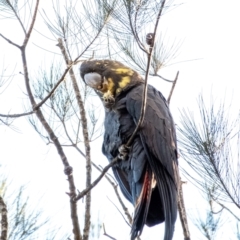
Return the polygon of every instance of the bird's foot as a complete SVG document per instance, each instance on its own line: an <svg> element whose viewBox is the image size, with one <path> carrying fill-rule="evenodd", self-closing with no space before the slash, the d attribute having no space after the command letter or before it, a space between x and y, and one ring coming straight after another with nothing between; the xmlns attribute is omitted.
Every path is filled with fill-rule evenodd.
<svg viewBox="0 0 240 240"><path fill-rule="evenodd" d="M123 144L124 145L122 145L118 148L119 154L118 153L118 158L125 161L125 160L129 159L128 158L130 147L127 146Z"/></svg>

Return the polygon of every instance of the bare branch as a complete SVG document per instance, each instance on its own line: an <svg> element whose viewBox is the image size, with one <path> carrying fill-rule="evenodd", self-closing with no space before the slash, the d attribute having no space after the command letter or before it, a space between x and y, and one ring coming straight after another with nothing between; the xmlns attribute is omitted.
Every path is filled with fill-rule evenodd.
<svg viewBox="0 0 240 240"><path fill-rule="evenodd" d="M238 222L240 222L240 218L235 214L232 212L234 211L232 211L227 207L225 207L227 206L218 201L214 200L217 204L218 204L224 209L228 211L231 215L235 217Z"/></svg>
<svg viewBox="0 0 240 240"><path fill-rule="evenodd" d="M9 0L5 0L6 2L13 12L21 26L21 29L22 27L24 34L25 32L25 36L27 34L26 31L26 30L19 16L18 15L16 10L13 6Z"/></svg>
<svg viewBox="0 0 240 240"><path fill-rule="evenodd" d="M4 39L10 44L11 44L20 49L22 47L17 44L13 42L9 39L5 37L5 36L0 33L0 36Z"/></svg>
<svg viewBox="0 0 240 240"><path fill-rule="evenodd" d="M90 187L91 181L91 163L90 146L88 132L88 128L86 115L83 101L79 90L74 72L72 68L69 71L70 77L72 81L73 87L77 101L80 113L82 126L85 150L86 166L86 188ZM86 196L85 215L85 223L83 233L83 240L88 239L90 224L90 217L91 199L91 195L89 191ZM66 50L61 39L58 39L58 45L60 48L63 56L66 63L66 65L68 65L70 61L67 54Z"/></svg>
<svg viewBox="0 0 240 240"><path fill-rule="evenodd" d="M16 118L24 116L30 115L34 113L34 111L30 111L30 112L18 114L0 114L0 117L12 118Z"/></svg>
<svg viewBox="0 0 240 240"><path fill-rule="evenodd" d="M62 76L53 88L45 98L39 103L34 107L34 111L35 110L41 107L51 96L60 84L65 78L70 69L75 65L80 62L82 61L78 59L90 48L90 47L98 37L102 30L104 26L104 25L99 29L99 30L97 34L96 35L85 48L71 63L69 61L67 65L68 66L65 70ZM105 25L107 21L106 19L106 22L104 23ZM57 45L58 47L58 44Z"/></svg>
<svg viewBox="0 0 240 240"><path fill-rule="evenodd" d="M132 219L131 215L128 210L124 203L123 202L119 194L118 190L118 186L119 185L115 184L107 175L105 176L109 182L113 187L116 195L120 204L121 204L123 210L128 219L128 222L130 223L126 223L130 226L132 223ZM125 221L125 218L124 219Z"/></svg>
<svg viewBox="0 0 240 240"><path fill-rule="evenodd" d="M151 76L155 76L158 77L167 82L173 83L175 80L170 80L165 78L158 74L151 74Z"/></svg>
<svg viewBox="0 0 240 240"><path fill-rule="evenodd" d="M97 185L104 176L109 169L116 164L119 159L118 157L115 158L111 161L113 162L110 162L107 166L103 168L102 172L97 179L93 182L92 183L90 186L81 192L74 198L72 200L75 202L79 200L84 196L93 188Z"/></svg>
<svg viewBox="0 0 240 240"><path fill-rule="evenodd" d="M39 0L37 0L36 3L33 16L32 19L28 32L27 32L23 43L22 48L25 48L26 47L30 37L35 23L38 10L39 2Z"/></svg>
<svg viewBox="0 0 240 240"><path fill-rule="evenodd" d="M124 220L126 224L130 227L131 227L131 226L127 221L124 216L116 205L117 204L113 204L115 203L108 197L107 196L108 199L114 206L120 214Z"/></svg>
<svg viewBox="0 0 240 240"><path fill-rule="evenodd" d="M1 195L0 198L0 208L1 220L0 224L1 222L0 229L1 227L1 232L0 239L3 240L7 240L8 238L8 220L7 211L7 207Z"/></svg>
<svg viewBox="0 0 240 240"><path fill-rule="evenodd" d="M62 76L52 89L44 99L33 107L34 110L36 110L40 108L52 95L61 83L63 80L64 82L64 80L66 76L69 71L73 64L71 64L71 66L67 67L64 72Z"/></svg>
<svg viewBox="0 0 240 240"><path fill-rule="evenodd" d="M113 240L118 240L116 238L112 237L106 233L106 231L104 223L103 224L103 228L104 234L103 235L108 237L109 238Z"/></svg>
<svg viewBox="0 0 240 240"><path fill-rule="evenodd" d="M180 219L183 231L184 239L184 240L188 240L192 239L190 237L190 230L189 232L187 217L185 205L184 203L183 192L182 186L183 182L180 181L179 187L179 191L178 206L179 216L180 214Z"/></svg>
<svg viewBox="0 0 240 240"><path fill-rule="evenodd" d="M70 166L66 156L59 141L57 137L45 119L39 108L37 111L36 109L36 114L38 118L47 132L50 138L53 142L62 160L64 167L64 173L67 175L69 184L69 188L70 192L69 195L71 198L76 196L76 190L74 180L72 173L72 167ZM77 206L76 202L70 201L70 205L71 215L73 227L74 239L77 240L82 240L81 234L80 233L80 229L78 219L77 210ZM35 102L33 98L33 106Z"/></svg>
<svg viewBox="0 0 240 240"><path fill-rule="evenodd" d="M170 104L170 102L175 86L178 79L179 73L179 71L178 71L175 78L174 82L173 82L171 90L167 100L168 104Z"/></svg>
<svg viewBox="0 0 240 240"><path fill-rule="evenodd" d="M179 180L180 182L179 186L178 195L178 210L180 217L180 219L183 231L184 239L185 240L190 240L190 233L188 225L186 209L185 207L184 200L182 185L183 183L180 178ZM167 101L169 105L170 103L171 97L177 81L179 73L179 71L178 71L175 78L174 83L173 81L172 87Z"/></svg>
<svg viewBox="0 0 240 240"><path fill-rule="evenodd" d="M69 194L72 198L76 196L76 190L72 173L72 167L70 166L66 156L59 141L57 137L50 126L49 125L46 120L40 109L38 109L40 108L36 109L36 115L46 131L53 142L62 160L62 162L64 166L64 173L67 175L69 184L69 188L70 192ZM25 84L30 101L33 109L35 108L36 104L34 97L29 84L30 80L29 81L28 67L27 63L25 50L32 31L35 22L37 11L39 0L37 0L33 17L29 30L25 38L23 46L21 49L22 61L24 74ZM82 240L78 219L77 210L77 205L74 201L70 201L70 205L71 215L73 227L74 239L77 240Z"/></svg>
<svg viewBox="0 0 240 240"><path fill-rule="evenodd" d="M118 200L121 205L124 212L128 219L129 224L132 224L132 218L130 213L129 213L128 209L125 205L118 191L118 185L114 183L106 173L105 176L105 177L112 186L114 190ZM75 147L78 152L84 157L85 157L85 154L79 149L77 145L73 143L71 139L69 137L69 141L70 140L72 144L71 146ZM92 161L91 162L91 163L98 171L102 173L102 171L103 169L99 167ZM112 177L111 174L110 176Z"/></svg>
<svg viewBox="0 0 240 240"><path fill-rule="evenodd" d="M162 11L164 7L165 1L166 0L162 1L156 21L154 31L152 40L151 45L149 49L147 65L146 69L145 78L144 88L143 95L143 99L142 103L140 116L136 127L133 133L129 139L126 145L126 147L129 147L131 144L137 133L143 122L145 114L147 98L147 94L148 78L149 73L150 69L151 62L152 56L153 51L155 42L155 37L156 35L159 22L162 12Z"/></svg>

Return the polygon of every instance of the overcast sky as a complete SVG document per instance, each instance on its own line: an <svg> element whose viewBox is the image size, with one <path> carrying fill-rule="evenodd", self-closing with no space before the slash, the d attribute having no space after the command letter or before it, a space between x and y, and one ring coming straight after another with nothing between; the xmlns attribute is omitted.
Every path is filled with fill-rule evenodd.
<svg viewBox="0 0 240 240"><path fill-rule="evenodd" d="M188 108L194 112L198 95L202 92L207 100L212 93L217 102L224 97L236 113L239 108L240 97L239 90L240 73L239 68L240 44L240 35L239 30L240 16L239 12L240 6L239 0L231 0L227 1L219 0L189 0L179 7L165 15L160 25L166 32L169 39L178 41L182 43L178 56L169 67L163 68L160 74L169 79L173 79L177 71L180 71L179 79L171 103L171 110L177 123L179 115L179 109ZM39 203L45 210L64 223L64 227L71 227L67 220L68 216L68 198L66 194L67 186L62 165L53 146L47 146L29 124L27 119L22 118L14 121L14 125L20 132L14 131L0 124L0 143L1 149L0 166L12 181L14 186L28 182L29 195L36 201L41 197L41 203ZM23 77L18 73L22 70L20 60L20 52L0 37L0 71L3 67L14 71L16 75L11 85L11 90L3 92L0 88L0 113L19 113L23 111L22 100L27 98L22 93L22 86ZM116 209L106 197L110 197L112 201L117 201L110 186L103 181L93 192L93 197L99 200L94 203L93 217L92 221L96 221L99 213L99 218L104 221L109 234L119 239L128 239L126 232L130 230L122 220ZM35 38L31 39L28 54L29 64L35 67L33 71L37 71L39 62L43 64L47 54L35 46L39 35L35 32ZM186 192L186 205L190 213L196 207L202 212L205 206L198 203L197 191L188 183L184 188ZM0 19L0 33L20 43L22 43L20 29L11 29L11 22L7 22ZM153 239L159 239L163 228L161 226L144 231L142 240ZM96 162L100 161L103 165L108 163L101 155L101 138L91 147L94 148L93 158ZM151 83L167 96L170 89L170 85L158 79L151 79ZM66 150L70 160L77 172L82 166L79 162L79 156L74 154L74 150ZM181 227L178 221L176 228L175 240L182 239ZM80 173L76 178L77 186L80 190L85 186ZM46 42L46 49L56 48L54 42ZM222 239L232 239L228 232L225 236L222 229ZM192 239L202 239L201 235L198 236L195 229ZM117 230L115 219L121 222L121 226ZM108 239L101 235L101 239ZM97 176L95 170L93 176ZM78 204L83 207L82 203ZM126 237L118 237L123 235Z"/></svg>

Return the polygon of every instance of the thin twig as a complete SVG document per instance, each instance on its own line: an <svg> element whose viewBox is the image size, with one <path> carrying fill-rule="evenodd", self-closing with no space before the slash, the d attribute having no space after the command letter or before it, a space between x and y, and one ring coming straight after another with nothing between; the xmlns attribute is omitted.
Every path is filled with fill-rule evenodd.
<svg viewBox="0 0 240 240"><path fill-rule="evenodd" d="M129 9L128 11L129 22L131 29L131 30L138 45L141 50L146 53L149 54L149 53L142 42L140 41L137 31L135 31L135 27L134 29L131 17L131 12L130 14Z"/></svg>
<svg viewBox="0 0 240 240"><path fill-rule="evenodd" d="M7 239L8 233L8 220L7 211L7 207L1 195L0 197L0 208L1 220L0 224L1 232L0 239L3 240L7 240L8 238Z"/></svg>
<svg viewBox="0 0 240 240"><path fill-rule="evenodd" d="M146 108L147 98L147 93L148 79L150 68L152 57L153 50L154 48L157 30L159 22L162 13L163 7L164 9L165 0L163 0L157 18L155 25L153 36L152 43L149 49L147 65L145 76L145 81L144 85L143 98L142 103L140 116L136 127L133 133L128 141L126 145L126 147L130 147L131 144L136 135L144 120Z"/></svg>
<svg viewBox="0 0 240 240"><path fill-rule="evenodd" d="M158 74L151 74L151 76L155 76L158 77L167 82L172 83L174 82L174 80L170 80L165 78Z"/></svg>
<svg viewBox="0 0 240 240"><path fill-rule="evenodd" d="M76 190L72 173L72 168L69 164L66 156L64 152L58 139L52 129L47 122L42 113L39 107L36 111L36 115L40 121L47 132L50 138L53 142L62 160L63 164L65 168L64 171L68 178L70 194L71 198L76 196ZM37 0L34 11L34 14L28 31L23 42L23 46L21 47L20 48L22 57L22 61L24 74L25 84L27 91L29 99L31 103L33 110L35 107L37 105L30 87L27 61L26 56L26 52L25 52L27 44L31 35L34 24L35 24L36 16L38 9L39 0ZM70 201L70 205L71 215L73 227L74 239L77 240L82 240L79 226L77 212L77 204L74 202Z"/></svg>
<svg viewBox="0 0 240 240"><path fill-rule="evenodd" d="M92 183L89 187L85 189L81 192L74 198L72 200L75 202L79 200L84 196L93 188L97 185L104 176L109 169L119 161L119 158L117 157L115 157L108 165L103 168L102 172L97 179L93 182Z"/></svg>
<svg viewBox="0 0 240 240"><path fill-rule="evenodd" d="M217 163L216 165L216 160L214 155L213 153L208 151L208 150L207 148L207 153L211 164L213 168L214 172L216 175L216 176L220 182L223 188L226 192L228 196L237 207L240 208L240 206L239 202L235 199L234 198L232 194L231 195L230 190L227 185L225 181L225 180L221 174L221 171L219 169Z"/></svg>
<svg viewBox="0 0 240 240"><path fill-rule="evenodd" d="M131 215L128 210L128 209L123 202L119 194L118 190L118 186L119 185L115 184L107 175L105 176L106 178L112 186L114 189L116 195L120 204L121 204L123 210L128 219L129 224L127 223L129 225L133 224L132 223L132 219ZM125 221L125 218L124 219Z"/></svg>
<svg viewBox="0 0 240 240"><path fill-rule="evenodd" d="M5 36L0 33L0 36L4 39L10 44L11 44L20 49L21 47L21 46L13 42L9 39L5 37Z"/></svg>
<svg viewBox="0 0 240 240"><path fill-rule="evenodd" d="M34 109L35 110L41 107L51 96L55 91L60 84L65 78L70 69L75 65L80 62L82 62L83 61L78 59L88 50L88 49L94 42L98 37L100 33L105 25L107 21L105 21L102 27L103 28L100 28L98 32L94 38L92 40L85 48L72 62L68 64L68 66L65 70L62 76L53 88L44 99L35 106ZM58 44L57 45L58 47Z"/></svg>
<svg viewBox="0 0 240 240"><path fill-rule="evenodd" d="M114 187L114 189L115 193L124 211L124 212L128 219L130 225L131 223L132 225L132 219L131 215L128 210L128 209L123 202L119 194L118 189L116 184Z"/></svg>
<svg viewBox="0 0 240 240"><path fill-rule="evenodd" d="M24 116L30 115L36 112L32 111L30 111L30 112L18 114L0 114L0 117L12 118L16 118Z"/></svg>
<svg viewBox="0 0 240 240"><path fill-rule="evenodd" d="M131 227L131 226L127 221L124 216L119 209L115 203L108 197L107 196L108 199L114 206L120 214L128 226Z"/></svg>
<svg viewBox="0 0 240 240"><path fill-rule="evenodd" d="M36 109L36 115L42 124L44 128L47 132L50 138L53 142L61 158L62 162L64 166L64 171L68 178L69 186L70 193L68 195L73 199L76 195L76 189L73 176L72 173L72 167L70 166L66 156L58 139L52 129L47 122L40 109ZM74 239L77 240L82 240L79 224L77 210L77 205L74 201L70 201L70 206L71 216L73 227ZM29 84L29 80L27 70L25 51L26 50L22 50L24 73L26 86L33 109L36 104L35 100L33 97Z"/></svg>
<svg viewBox="0 0 240 240"><path fill-rule="evenodd" d="M26 36L26 30L21 20L16 11L9 0L6 0L7 3L10 7L14 13L17 19L20 24L22 29L23 29L23 31L25 34Z"/></svg>
<svg viewBox="0 0 240 240"><path fill-rule="evenodd" d="M175 86L178 79L179 74L179 70L176 75L175 79L172 85L172 87L170 91L170 93L167 100L168 104L170 104L170 102Z"/></svg>
<svg viewBox="0 0 240 240"><path fill-rule="evenodd" d="M221 209L218 211L214 211L213 206L213 200L211 199L210 198L209 203L211 211L212 214L216 214L216 215L222 212L224 208L222 206Z"/></svg>
<svg viewBox="0 0 240 240"><path fill-rule="evenodd" d="M182 227L183 230L184 240L190 240L190 233L188 225L186 210L184 202L183 192L182 185L183 183L180 178L179 180L180 184L179 183L178 196L178 210ZM174 83L173 81L172 87L167 101L169 105L170 103L171 97L177 81L179 75L179 71L178 71L175 78Z"/></svg>
<svg viewBox="0 0 240 240"><path fill-rule="evenodd" d="M131 215L128 210L128 209L125 205L118 191L118 185L117 185L110 179L111 175L107 176L109 175L105 174L105 177L107 180L112 186L114 190L118 200L121 205L124 212L128 219L129 224L132 224L132 219ZM73 143L73 142L69 137L69 141L70 140L72 144L71 146L75 147L78 152L84 157L85 157L85 154L79 149L77 145ZM98 166L92 161L91 162L92 166L98 170L100 172L102 172L103 169Z"/></svg>
<svg viewBox="0 0 240 240"><path fill-rule="evenodd" d="M107 176L109 175L105 174L105 177L107 180L112 186L114 190L118 200L121 205L124 212L128 219L129 224L132 224L132 219L131 215L128 210L128 209L125 205L118 191L118 185L117 185L110 179L111 175ZM76 144L75 145L69 136L68 137L72 144L73 145L69 145L75 147L78 152L85 158L85 155L79 148ZM98 166L92 161L91 162L92 166L98 170L100 172L102 172L103 168ZM65 130L66 132L66 129Z"/></svg>
<svg viewBox="0 0 240 240"><path fill-rule="evenodd" d="M88 131L87 121L85 109L84 105L77 82L73 69L71 68L69 71L70 77L72 81L73 87L77 101L77 102L79 109L81 120L84 142L85 149L86 169L86 188L90 187L91 181L91 162L90 147ZM91 204L91 194L89 191L86 196L85 207L85 223L83 233L83 240L87 240L89 235L91 212L90 214ZM67 66L70 63L69 56L68 56L64 45L62 39L58 38L58 45L61 50L61 51Z"/></svg>
<svg viewBox="0 0 240 240"><path fill-rule="evenodd" d="M184 239L185 240L190 240L191 238L190 239L190 234L188 226L186 211L184 201L183 195L182 184L181 180L180 179L179 190L178 205L178 209L180 217L180 219L183 231Z"/></svg>
<svg viewBox="0 0 240 240"><path fill-rule="evenodd" d="M103 224L103 228L104 234L103 235L108 237L109 238L113 240L118 240L116 238L112 237L106 233L106 231L104 223Z"/></svg>
<svg viewBox="0 0 240 240"><path fill-rule="evenodd" d="M48 94L42 101L35 105L33 109L36 110L40 108L52 95L61 83L65 78L67 74L72 67L73 63L68 67L66 68L62 76L55 85L52 89Z"/></svg>
<svg viewBox="0 0 240 240"><path fill-rule="evenodd" d="M37 0L36 3L35 7L34 12L30 26L27 32L23 43L22 48L25 48L26 47L32 32L33 28L35 24L37 13L38 12L39 0Z"/></svg>
<svg viewBox="0 0 240 240"><path fill-rule="evenodd" d="M225 209L232 215L236 218L238 222L240 222L240 218L235 214L227 207L218 201L214 200L217 204L218 204L223 208Z"/></svg>

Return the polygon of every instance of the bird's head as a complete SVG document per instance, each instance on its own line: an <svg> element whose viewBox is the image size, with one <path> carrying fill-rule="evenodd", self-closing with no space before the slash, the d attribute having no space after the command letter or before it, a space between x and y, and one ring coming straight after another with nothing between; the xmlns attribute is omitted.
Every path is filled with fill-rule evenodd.
<svg viewBox="0 0 240 240"><path fill-rule="evenodd" d="M139 74L130 68L117 61L107 60L90 60L82 63L80 69L80 73L82 78L86 84L98 92L98 93L102 98L105 103L114 103L116 96L126 89L136 84L136 82L142 82L143 80Z"/></svg>

